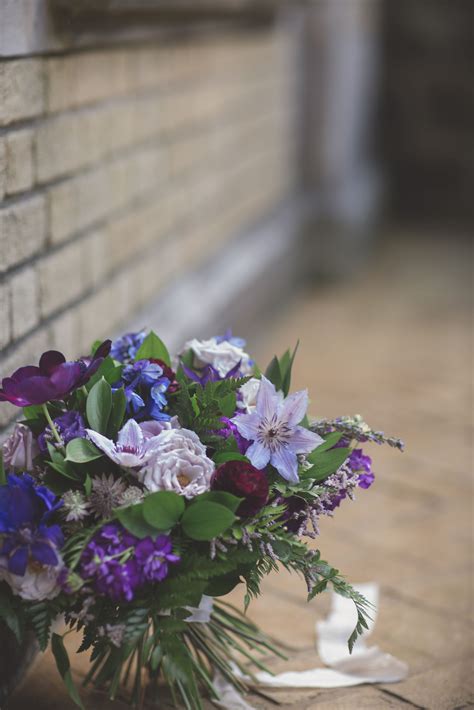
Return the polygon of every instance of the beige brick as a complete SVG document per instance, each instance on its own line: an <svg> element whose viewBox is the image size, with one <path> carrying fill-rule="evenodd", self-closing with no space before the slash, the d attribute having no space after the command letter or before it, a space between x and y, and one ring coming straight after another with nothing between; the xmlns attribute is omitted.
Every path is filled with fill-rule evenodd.
<svg viewBox="0 0 474 710"><path fill-rule="evenodd" d="M50 112L81 106L116 96L123 95L134 88L134 71L132 57L134 50L114 50L80 53L67 57L59 57L50 59L46 61L47 83L47 107Z"/></svg>
<svg viewBox="0 0 474 710"><path fill-rule="evenodd" d="M64 312L53 320L50 326L51 330L51 337L50 348L59 350L64 353L67 358L74 359L78 357L82 354L81 349L81 339L80 316L77 307Z"/></svg>
<svg viewBox="0 0 474 710"><path fill-rule="evenodd" d="M110 262L109 254L107 249L106 236L105 230L94 230L91 234L81 240L82 258L84 281L85 288L93 288L101 284L104 275L108 269Z"/></svg>
<svg viewBox="0 0 474 710"><path fill-rule="evenodd" d="M12 329L13 339L18 338L25 334L36 326L39 318L38 309L38 276L35 267L28 267L11 276L10 285L10 293L12 313Z"/></svg>
<svg viewBox="0 0 474 710"><path fill-rule="evenodd" d="M41 315L45 317L78 298L85 290L83 260L83 251L81 241L77 241L47 255L38 264L40 288Z"/></svg>
<svg viewBox="0 0 474 710"><path fill-rule="evenodd" d="M44 246L46 234L45 201L43 196L34 196L11 205L0 210L0 270L4 270L28 258L39 251Z"/></svg>
<svg viewBox="0 0 474 710"><path fill-rule="evenodd" d="M5 137L6 167L6 193L12 194L28 190L33 185L34 179L33 152L33 131L28 129L9 132Z"/></svg>
<svg viewBox="0 0 474 710"><path fill-rule="evenodd" d="M6 168L7 170L5 137L0 136L0 200L2 200L6 191Z"/></svg>
<svg viewBox="0 0 474 710"><path fill-rule="evenodd" d="M0 349L4 347L9 343L11 335L10 297L10 292L7 284L5 283L0 284Z"/></svg>
<svg viewBox="0 0 474 710"><path fill-rule="evenodd" d="M0 125L6 125L15 121L34 117L41 114L44 108L44 88L43 81L42 60L36 59L22 59L10 61L0 61Z"/></svg>

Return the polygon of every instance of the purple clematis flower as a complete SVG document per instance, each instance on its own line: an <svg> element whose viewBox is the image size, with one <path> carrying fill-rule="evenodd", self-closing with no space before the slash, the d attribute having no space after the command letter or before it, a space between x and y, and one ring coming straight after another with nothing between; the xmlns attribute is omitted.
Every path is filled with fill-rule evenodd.
<svg viewBox="0 0 474 710"><path fill-rule="evenodd" d="M142 467L154 454L157 448L156 441L158 437L146 438L142 430L138 424L134 419L129 419L118 434L118 439L116 443L99 433L91 429L85 429L92 442L108 456L112 461L121 466L128 468Z"/></svg>
<svg viewBox="0 0 474 710"><path fill-rule="evenodd" d="M299 425L306 412L308 404L307 390L297 392L284 399L282 392L277 392L274 385L262 375L257 397L256 410L249 414L240 414L231 420L245 439L253 442L246 452L246 455L256 469L263 469L269 462L277 469L280 475L291 483L299 482L297 454L309 453L324 441L321 437Z"/></svg>
<svg viewBox="0 0 474 710"><path fill-rule="evenodd" d="M106 340L99 347L91 358L85 358L75 361L67 361L62 353L53 350L45 352L41 357L38 366L28 366L17 369L11 376L3 379L0 391L0 401L8 401L17 406L41 405L51 400L61 399L87 382L92 375L96 372L103 360L110 352L111 340Z"/></svg>

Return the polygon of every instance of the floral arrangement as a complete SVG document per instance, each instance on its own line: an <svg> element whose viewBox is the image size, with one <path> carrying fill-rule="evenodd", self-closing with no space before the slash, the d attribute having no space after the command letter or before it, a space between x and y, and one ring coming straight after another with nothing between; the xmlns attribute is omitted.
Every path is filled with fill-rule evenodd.
<svg viewBox="0 0 474 710"><path fill-rule="evenodd" d="M296 572L306 580L309 600L330 586L338 593L354 600L358 622L349 641L350 648L366 624L367 602L315 550L307 547L303 537L317 537L319 516L329 515L358 488L367 489L374 480L370 459L356 442L384 443L402 449L402 442L370 429L359 417L309 422L307 390L289 394L294 352L275 357L263 375L244 349L246 343L229 332L223 336L187 342L173 362L158 335L144 331L94 345L91 356L69 362L57 351L44 352L37 366L25 366L3 379L0 398L22 408L23 416L3 446L3 464L0 469L0 616L20 641L27 630L33 630L42 650L50 643L59 670L74 701L83 707L73 680L63 637L50 628L60 614L69 628L83 631L81 651L91 650L88 681L105 688L112 699L122 687L135 705L143 701L145 672L153 689L161 678L187 708L200 708L202 690L218 698L212 675L217 672L239 689L244 689L242 658L263 668L259 652L280 651L241 613L220 598L239 584L245 585L245 608L259 592L261 578L280 567Z"/></svg>

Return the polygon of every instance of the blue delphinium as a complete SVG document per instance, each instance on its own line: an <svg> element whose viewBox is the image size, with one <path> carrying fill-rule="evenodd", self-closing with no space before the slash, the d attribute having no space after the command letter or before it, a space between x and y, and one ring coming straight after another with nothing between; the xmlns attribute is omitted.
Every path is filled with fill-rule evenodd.
<svg viewBox="0 0 474 710"><path fill-rule="evenodd" d="M26 473L20 476L9 474L6 485L0 487L0 555L5 556L9 572L21 576L25 574L29 561L48 566L56 566L59 560L57 552L64 542L61 528L57 524L50 525L49 521L54 512L63 504L46 486L36 486L33 478Z"/></svg>
<svg viewBox="0 0 474 710"><path fill-rule="evenodd" d="M114 359L126 364L133 361L146 336L146 330L140 330L142 331L127 334L115 340L112 344L110 354Z"/></svg>
<svg viewBox="0 0 474 710"><path fill-rule="evenodd" d="M170 420L170 416L163 411L167 404L167 400L165 394L170 384L170 380L165 376L161 365L146 359L143 359L125 366L123 370L120 382L116 386L123 386L127 403L127 411L136 419Z"/></svg>

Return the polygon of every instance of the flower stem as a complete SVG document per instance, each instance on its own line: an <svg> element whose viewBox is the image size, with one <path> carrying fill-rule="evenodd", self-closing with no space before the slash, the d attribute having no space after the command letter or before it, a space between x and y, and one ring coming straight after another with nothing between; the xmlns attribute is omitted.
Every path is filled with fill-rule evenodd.
<svg viewBox="0 0 474 710"><path fill-rule="evenodd" d="M64 444L52 419L48 409L46 403L43 403L42 408L50 429L58 444L63 448Z"/></svg>

